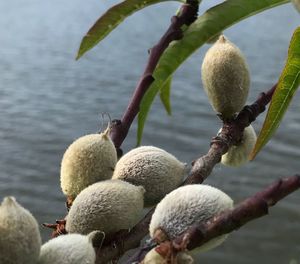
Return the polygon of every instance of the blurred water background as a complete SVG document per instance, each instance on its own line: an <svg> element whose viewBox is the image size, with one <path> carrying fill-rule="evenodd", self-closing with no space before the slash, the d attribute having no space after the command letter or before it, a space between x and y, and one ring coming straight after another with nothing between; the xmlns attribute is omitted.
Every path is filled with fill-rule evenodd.
<svg viewBox="0 0 300 264"><path fill-rule="evenodd" d="M0 198L13 194L20 203L31 211L40 223L53 221L65 216L64 197L60 189L59 180L60 161L67 146L76 138L99 130L101 126L100 112L108 112L114 118L119 118L126 106L148 57L147 51L159 38L169 24L169 19L178 7L177 3L170 2L150 7L128 19L99 45L78 61L74 60L81 38L97 18L116 1L53 0L49 1L31 0L0 1L1 16L0 59ZM175 74L172 89L173 116L168 117L158 99L153 107L144 133L143 144L159 146L174 154L180 159L188 163L208 150L210 138L215 135L221 124L211 109L201 84L200 67L203 57L210 45L205 45L190 58ZM270 215L247 225L231 235L225 244L215 250L198 256L197 263L218 263L229 264L271 263L275 264L290 263L300 263L300 193L296 192L270 210ZM253 102L259 92L269 89L276 81L285 61L289 40L294 29L299 25L300 16L289 3L252 17L226 30L226 34L245 53L252 75L252 81L249 102ZM207 182L225 191L237 202L258 191L278 178L299 173L300 143L300 96L296 95L281 126L275 136L254 161L241 168L233 169L218 165ZM124 144L125 151L135 146L135 124ZM202 2L200 13L217 2L212 0ZM264 116L262 114L254 124L256 131L260 129ZM49 230L41 229L44 242L49 238Z"/></svg>

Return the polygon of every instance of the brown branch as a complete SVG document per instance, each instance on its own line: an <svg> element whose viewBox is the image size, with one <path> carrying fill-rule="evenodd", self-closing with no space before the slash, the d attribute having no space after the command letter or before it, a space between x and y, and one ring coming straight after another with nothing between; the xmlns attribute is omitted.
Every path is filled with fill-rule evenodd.
<svg viewBox="0 0 300 264"><path fill-rule="evenodd" d="M177 253L186 249L191 250L200 246L212 239L231 232L238 229L250 221L261 217L268 214L268 208L276 204L280 200L300 188L300 175L296 175L281 179L275 182L262 191L248 198L240 203L232 210L226 211L210 220L205 224L196 224L192 226L186 231L178 237L172 241L167 241L160 244L157 248L157 252L171 252L175 258Z"/></svg>
<svg viewBox="0 0 300 264"><path fill-rule="evenodd" d="M221 132L212 140L210 149L207 154L194 161L192 168L188 176L183 185L190 184L200 184L209 176L214 166L221 160L221 156L227 152L229 147L236 143L241 139L244 128L250 125L257 117L261 113L265 110L267 104L269 103L276 88L275 84L268 92L260 94L258 98L252 105L248 105L243 108L236 118L230 121L225 121ZM117 258L123 255L126 251L139 246L140 242L148 233L148 227L155 208L152 208L148 213L129 233L122 237L118 237L112 242L101 248L97 253L97 259L96 264L105 263L114 258ZM140 256L144 255L140 251L145 249L141 249L136 255L137 261L141 260Z"/></svg>
<svg viewBox="0 0 300 264"><path fill-rule="evenodd" d="M181 39L183 37L183 33L181 27L184 25L190 25L197 17L199 2L196 0L187 0L187 4L183 4L180 10L179 15L173 16L171 20L171 24L166 32L155 46L151 49L148 61L145 70L136 87L134 93L124 114L121 120L114 120L112 123L111 137L113 142L119 154L121 152L120 147L127 135L130 127L132 123L139 111L140 104L143 97L154 80L152 75L155 69L162 54L172 41Z"/></svg>
<svg viewBox="0 0 300 264"><path fill-rule="evenodd" d="M243 133L244 128L250 125L257 117L260 113L264 112L266 106L271 100L273 94L276 88L276 83L269 91L265 93L261 93L256 101L252 105L248 105L244 107L238 115L232 120L224 120L222 130L217 136L212 139L210 148L207 154L201 157L193 162L193 166L189 176L183 184L187 184L202 183L210 174L215 165L220 162L222 155L228 151L229 147L237 143L241 140Z"/></svg>

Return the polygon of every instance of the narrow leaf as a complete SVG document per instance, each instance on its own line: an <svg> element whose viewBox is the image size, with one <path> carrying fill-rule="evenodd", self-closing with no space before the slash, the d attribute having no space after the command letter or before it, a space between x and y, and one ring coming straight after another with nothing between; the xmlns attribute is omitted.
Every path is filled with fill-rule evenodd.
<svg viewBox="0 0 300 264"><path fill-rule="evenodd" d="M290 43L287 60L286 64L279 79L278 84L275 91L273 96L262 128L259 135L255 146L253 151L250 156L250 160L254 159L257 154L266 144L270 139L277 129L293 97L295 92L299 86L300 82L300 27L298 27L294 33Z"/></svg>
<svg viewBox="0 0 300 264"><path fill-rule="evenodd" d="M184 33L184 37L178 41L174 41L166 50L160 59L159 63L153 74L155 80L149 88L142 101L138 118L138 124L137 137L139 142L142 135L146 119L154 99L160 89L181 64L194 52L210 39L227 28L240 21L246 18L268 9L290 2L289 0L228 0L208 10L193 23L189 27Z"/></svg>
<svg viewBox="0 0 300 264"><path fill-rule="evenodd" d="M160 97L161 101L163 104L168 115L171 115L171 111L170 94L171 90L172 78L170 77L166 82L162 88L160 90Z"/></svg>
<svg viewBox="0 0 300 264"><path fill-rule="evenodd" d="M95 46L129 16L138 11L148 6L162 2L171 1L174 0L126 0L112 7L105 12L96 22L89 30L82 40L80 46L76 59L79 59L82 55Z"/></svg>

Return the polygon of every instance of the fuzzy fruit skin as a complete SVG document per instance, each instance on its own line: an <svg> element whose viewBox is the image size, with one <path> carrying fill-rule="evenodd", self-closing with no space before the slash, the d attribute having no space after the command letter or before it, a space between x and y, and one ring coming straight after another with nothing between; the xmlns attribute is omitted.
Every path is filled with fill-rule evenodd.
<svg viewBox="0 0 300 264"><path fill-rule="evenodd" d="M298 12L300 12L300 0L293 0L291 1Z"/></svg>
<svg viewBox="0 0 300 264"><path fill-rule="evenodd" d="M166 195L164 199L158 204L152 217L149 229L152 239L156 230L161 229L167 234L170 239L174 239L188 229L193 223L204 223L221 212L233 208L233 201L228 195L216 188L206 185L200 185L187 185L179 188ZM206 251L219 245L226 240L227 235L222 235L222 236L215 238L198 248L197 251Z"/></svg>
<svg viewBox="0 0 300 264"><path fill-rule="evenodd" d="M147 253L144 259L141 264L164 264L165 262L165 258L157 252L155 248L152 249L152 250Z"/></svg>
<svg viewBox="0 0 300 264"><path fill-rule="evenodd" d="M148 252L141 264L166 264L166 259L156 251L156 248L153 248L152 250ZM181 252L177 254L176 262L174 263L181 264L193 264L194 262L193 258L191 256L184 252Z"/></svg>
<svg viewBox="0 0 300 264"><path fill-rule="evenodd" d="M236 167L241 166L248 162L248 158L255 145L257 137L254 128L250 125L244 129L242 140L238 145L231 146L226 154L222 155L221 163L227 166L229 166Z"/></svg>
<svg viewBox="0 0 300 264"><path fill-rule="evenodd" d="M218 40L207 52L204 58L202 66L202 79L204 88L213 107L216 112L221 113L223 118L229 118L233 117L235 113L240 111L246 102L248 94L250 82L249 70L244 57L238 47L237 47L221 34Z"/></svg>
<svg viewBox="0 0 300 264"><path fill-rule="evenodd" d="M99 134L92 134L81 137L73 142L68 148L64 154L61 164L61 187L64 194L70 198L73 199L85 188L98 181L110 179L112 176L115 165L117 162L117 154L114 146L106 130L106 132Z"/></svg>
<svg viewBox="0 0 300 264"><path fill-rule="evenodd" d="M30 212L17 203L14 197L5 197L0 207L0 264L18 264L22 263L31 264L36 264L40 253L41 240L38 223L37 222Z"/></svg>
<svg viewBox="0 0 300 264"><path fill-rule="evenodd" d="M69 234L67 235L63 235L50 240L42 246L39 260L38 264L94 264L96 259L95 251L91 242L88 236L84 236L79 234Z"/></svg>
<svg viewBox="0 0 300 264"><path fill-rule="evenodd" d="M102 231L107 235L118 231L122 229L128 229L132 227L137 223L141 216L143 208L143 202L144 188L140 186L135 186L129 183L119 180L108 180L93 184L82 191L75 199L67 217L66 230L70 233L74 233L87 234L94 230L98 230Z"/></svg>
<svg viewBox="0 0 300 264"><path fill-rule="evenodd" d="M186 165L178 160L171 154L159 148L151 146L144 146L133 149L126 154L118 161L113 175L113 179L121 179L136 185L144 187L146 191L145 196L145 205L150 206L157 203L167 194L179 186L183 179L185 172Z"/></svg>

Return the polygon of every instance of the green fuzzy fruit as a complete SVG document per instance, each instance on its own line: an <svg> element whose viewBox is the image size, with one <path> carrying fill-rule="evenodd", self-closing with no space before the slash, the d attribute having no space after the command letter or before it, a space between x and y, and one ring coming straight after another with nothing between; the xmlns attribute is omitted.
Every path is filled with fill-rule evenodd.
<svg viewBox="0 0 300 264"><path fill-rule="evenodd" d="M207 52L204 58L202 66L202 79L204 88L215 111L221 114L223 118L231 118L242 109L246 102L248 94L250 82L249 70L244 57L238 47L237 47L221 34L218 40Z"/></svg>
<svg viewBox="0 0 300 264"><path fill-rule="evenodd" d="M241 142L237 145L231 146L226 154L222 155L221 163L228 166L237 167L243 165L248 162L248 158L255 145L257 137L254 129L251 125L247 127L244 130Z"/></svg>
<svg viewBox="0 0 300 264"><path fill-rule="evenodd" d="M38 223L37 222L30 212L17 203L14 197L5 197L0 207L0 264L18 264L22 263L31 264L36 264L40 253L41 240Z"/></svg>
<svg viewBox="0 0 300 264"><path fill-rule="evenodd" d="M105 180L91 185L82 191L76 198L67 216L66 229L69 233L74 233L87 234L95 230L99 230L103 232L107 235L114 233L122 229L128 229L134 226L140 218L143 210L143 202L144 188L140 186L135 186L129 183L119 180Z"/></svg>
<svg viewBox="0 0 300 264"><path fill-rule="evenodd" d="M50 240L42 246L39 260L38 264L84 264L94 264L96 259L95 251L92 244L92 240L90 236L94 235L95 231L90 234L91 235L86 236L78 234L69 234L61 236L55 238Z"/></svg>
<svg viewBox="0 0 300 264"><path fill-rule="evenodd" d="M148 252L141 264L166 264L166 258L165 258L160 254L156 251L156 248L153 248L152 250ZM181 264L193 264L194 262L193 258L185 252L179 252L176 256L176 263L174 260L174 263Z"/></svg>
<svg viewBox="0 0 300 264"><path fill-rule="evenodd" d="M150 206L158 202L167 194L179 186L183 179L185 172L186 165L178 160L178 159L169 153L159 148L151 146L143 146L134 149L125 154L118 162L113 175L113 179L119 179L124 180L138 186L142 186L146 189L145 198L145 205Z"/></svg>
<svg viewBox="0 0 300 264"><path fill-rule="evenodd" d="M84 189L90 185L98 181L110 179L112 176L115 165L117 161L117 154L114 146L108 134L110 130L107 130L103 133L99 134L92 134L81 137L72 143L65 152L61 164L61 172L60 177L62 190L65 195L72 200Z"/></svg>
<svg viewBox="0 0 300 264"><path fill-rule="evenodd" d="M163 230L168 238L172 240L184 232L195 223L204 224L215 216L225 211L233 208L233 201L228 195L216 188L206 185L195 184L191 185L188 185L178 188L165 196L157 206L154 213L153 213L149 228L151 238L156 238L156 230ZM225 241L227 235L223 235L209 241L197 249L197 251L206 251L219 245Z"/></svg>

